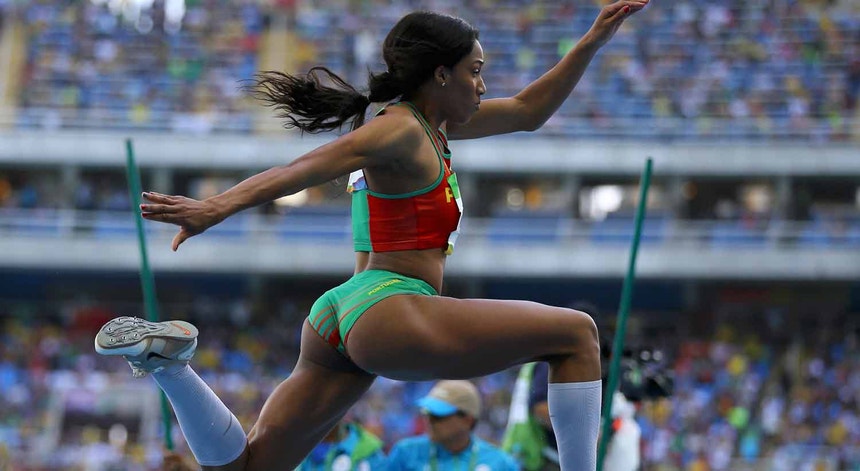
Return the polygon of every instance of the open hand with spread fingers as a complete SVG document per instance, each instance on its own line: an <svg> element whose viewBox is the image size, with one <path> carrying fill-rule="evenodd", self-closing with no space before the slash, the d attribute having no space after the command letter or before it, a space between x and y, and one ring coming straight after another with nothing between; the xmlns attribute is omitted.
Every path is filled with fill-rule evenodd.
<svg viewBox="0 0 860 471"><path fill-rule="evenodd" d="M619 28L626 18L641 10L649 4L649 0L635 0L631 1L621 0L604 6L586 36L590 37L592 42L601 47L609 41Z"/></svg>
<svg viewBox="0 0 860 471"><path fill-rule="evenodd" d="M161 194L153 192L144 192L142 196L147 202L140 205L141 214L144 219L177 225L181 228L172 241L172 250L176 251L181 243L193 236L201 233L224 219L212 204L202 201L182 196L174 196Z"/></svg>

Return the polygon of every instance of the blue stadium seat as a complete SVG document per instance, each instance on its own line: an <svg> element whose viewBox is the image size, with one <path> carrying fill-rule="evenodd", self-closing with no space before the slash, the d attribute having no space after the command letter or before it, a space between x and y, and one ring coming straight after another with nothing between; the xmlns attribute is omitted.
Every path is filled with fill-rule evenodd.
<svg viewBox="0 0 860 471"><path fill-rule="evenodd" d="M58 211L50 210L29 209L25 210L17 209L4 209L0 221L0 228L12 234L23 236L59 236L62 232L61 222Z"/></svg>
<svg viewBox="0 0 860 471"><path fill-rule="evenodd" d="M631 244L635 228L635 219L631 216L611 216L601 221L594 221L591 226L590 239L592 243L599 245L627 245ZM667 218L663 216L651 217L646 217L643 223L640 238L640 244L656 244L662 242L665 238L668 224Z"/></svg>
<svg viewBox="0 0 860 471"><path fill-rule="evenodd" d="M856 223L849 224L843 233L827 227L827 224L819 220L809 223L801 232L797 240L797 245L809 248L819 248L823 249L828 248L853 247L860 246L860 224Z"/></svg>
<svg viewBox="0 0 860 471"><path fill-rule="evenodd" d="M816 111L827 107L826 95L818 90L834 76L850 75L850 42L856 32L856 15L840 14L838 9L805 12L770 26L755 2L737 2L731 9L734 21L705 36L693 35L673 9L647 8L621 30L597 57L578 88L581 93L560 109L555 120L575 123L550 126L543 132L573 136L702 139L727 138L747 140L780 137L802 138L839 136ZM250 78L258 69L257 41L262 38L270 11L254 2L214 2L206 6L212 29L186 28L151 41L155 32L144 34L117 24L107 6L89 7L96 20L78 24L67 22L66 2L18 2L25 19L42 21L41 27L27 30L27 81L21 105L25 108L58 108L89 110L115 106L125 111L142 102L154 111L183 114L195 110L194 100L176 100L188 86L199 87L216 71L237 80ZM489 64L485 71L490 98L511 95L557 63L560 51L591 26L599 9L589 3L572 8L556 8L559 2L541 1L537 10L529 10L533 2L500 2L482 6L480 2L460 2L456 11L479 26ZM368 66L378 72L383 65L378 57L370 64L360 63L350 51L352 30L341 24L338 7L325 1L318 6L297 11L293 31L304 44L313 45L309 62L325 65L346 78L363 77ZM49 64L64 63L77 64L94 56L95 46L105 40L121 50L115 65L92 79L82 80L74 72ZM798 54L776 60L757 60L740 45L771 45L782 36L803 44L820 44L826 55ZM767 117L777 120L772 128L740 126L725 115L722 106L734 99L760 103ZM350 20L373 32L379 44L400 13L369 8L351 12ZM800 93L809 97L814 125L790 124L787 108L792 93L779 93L789 78L796 78ZM707 86L708 105L686 110L687 97L698 92L689 84L704 81L725 58L725 75ZM238 97L215 86L209 88L220 111L250 119ZM667 117L680 123L657 130L654 121L628 126L626 118L653 121L651 105L657 99L668 101ZM99 125L114 128L168 128L172 120L153 115L142 123L125 119L107 120ZM534 54L534 65L520 71L516 61L525 46ZM641 86L632 92L622 83L631 81L631 64L646 72L635 77ZM231 125L216 123L216 130L253 132L252 124ZM155 44L166 44L164 61L153 61ZM62 127L94 127L77 119L62 121ZM19 127L39 127L40 120L18 119ZM189 2L189 17L203 6ZM206 46L219 43L218 53L212 54ZM582 110L597 110L602 113L584 114ZM165 100L175 108L163 110Z"/></svg>
<svg viewBox="0 0 860 471"><path fill-rule="evenodd" d="M486 230L486 235L489 242L501 244L527 244L556 243L561 239L560 226L565 217L562 213L555 212L507 211L492 216L489 220Z"/></svg>
<svg viewBox="0 0 860 471"><path fill-rule="evenodd" d="M341 244L352 240L352 232L350 214L350 208L346 206L338 206L324 205L322 206L307 206L292 208L277 224L277 233L280 238L286 240L294 240L315 241L321 243Z"/></svg>
<svg viewBox="0 0 860 471"><path fill-rule="evenodd" d="M710 245L713 247L764 247L767 243L767 238L764 230L760 230L750 229L744 226L742 222L738 221L730 221L728 222L718 222L711 228L710 235Z"/></svg>
<svg viewBox="0 0 860 471"><path fill-rule="evenodd" d="M245 237L250 233L250 225L253 215L240 213L226 219L218 224L210 228L206 231L206 235L222 238L229 238L233 239Z"/></svg>
<svg viewBox="0 0 860 471"><path fill-rule="evenodd" d="M134 237L136 233L136 224L133 213L129 211L99 211L94 217L92 224L92 233L95 237L104 238L121 238Z"/></svg>

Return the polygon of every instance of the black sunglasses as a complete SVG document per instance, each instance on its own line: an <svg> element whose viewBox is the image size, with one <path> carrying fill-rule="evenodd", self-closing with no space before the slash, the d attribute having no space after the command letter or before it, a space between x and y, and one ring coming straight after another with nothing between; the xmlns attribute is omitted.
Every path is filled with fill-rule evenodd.
<svg viewBox="0 0 860 471"><path fill-rule="evenodd" d="M421 413L426 416L430 421L436 421L448 418L453 416L464 417L468 415L464 412L459 410L453 414L441 416L432 414L425 410Z"/></svg>

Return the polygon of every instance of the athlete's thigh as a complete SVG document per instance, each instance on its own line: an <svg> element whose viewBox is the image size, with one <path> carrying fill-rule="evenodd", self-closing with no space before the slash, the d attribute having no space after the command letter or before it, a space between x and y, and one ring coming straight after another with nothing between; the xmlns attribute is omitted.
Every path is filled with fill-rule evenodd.
<svg viewBox="0 0 860 471"><path fill-rule="evenodd" d="M375 374L397 379L422 380L441 378L468 378L492 373L528 361L575 354L582 349L594 349L597 342L596 326L590 316L582 312L525 301L473 299L458 299L440 296L397 295L386 299L373 306L355 324L348 337L347 351L357 365Z"/></svg>
<svg viewBox="0 0 860 471"><path fill-rule="evenodd" d="M325 343L306 321L303 327L300 357L291 375L274 390L264 405L259 418L249 434L249 461L246 470L294 469L309 452L332 428L371 385L375 377L357 367L326 342Z"/></svg>

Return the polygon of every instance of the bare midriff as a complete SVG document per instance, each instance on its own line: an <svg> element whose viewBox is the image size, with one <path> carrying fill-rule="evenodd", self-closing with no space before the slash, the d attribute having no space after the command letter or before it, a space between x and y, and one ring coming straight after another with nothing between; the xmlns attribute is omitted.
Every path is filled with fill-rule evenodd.
<svg viewBox="0 0 860 471"><path fill-rule="evenodd" d="M375 253L363 252L356 252L356 273L371 269L392 271L413 278L421 279L431 285L437 292L441 293L444 268L447 257L442 249L428 249L424 250L413 250Z"/></svg>

